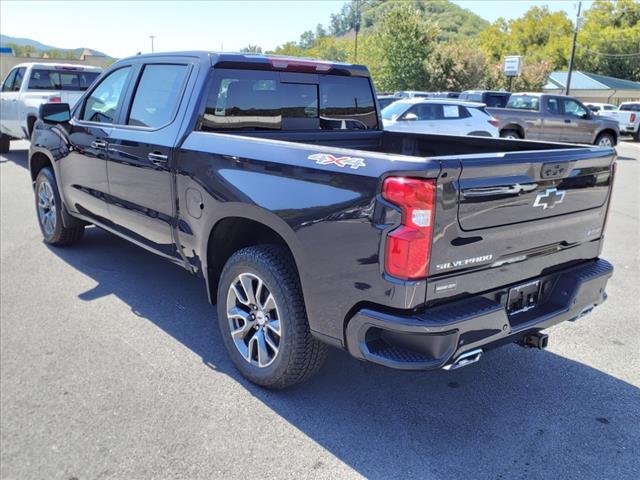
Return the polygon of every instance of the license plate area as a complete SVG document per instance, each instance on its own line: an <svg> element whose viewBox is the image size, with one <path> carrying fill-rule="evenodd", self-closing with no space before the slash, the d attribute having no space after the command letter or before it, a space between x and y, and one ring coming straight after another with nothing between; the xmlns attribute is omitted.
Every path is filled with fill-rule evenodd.
<svg viewBox="0 0 640 480"><path fill-rule="evenodd" d="M523 313L537 306L540 294L540 280L537 280L513 287L509 291L506 305L507 315L513 315Z"/></svg>

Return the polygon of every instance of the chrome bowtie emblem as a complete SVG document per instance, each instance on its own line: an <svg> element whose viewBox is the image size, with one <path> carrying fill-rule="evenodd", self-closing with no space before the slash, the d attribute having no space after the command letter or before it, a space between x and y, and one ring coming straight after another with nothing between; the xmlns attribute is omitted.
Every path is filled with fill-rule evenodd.
<svg viewBox="0 0 640 480"><path fill-rule="evenodd" d="M533 204L533 207L541 207L543 210L548 208L552 208L558 204L562 203L564 199L566 192L557 190L557 188L553 187L546 190L538 194Z"/></svg>

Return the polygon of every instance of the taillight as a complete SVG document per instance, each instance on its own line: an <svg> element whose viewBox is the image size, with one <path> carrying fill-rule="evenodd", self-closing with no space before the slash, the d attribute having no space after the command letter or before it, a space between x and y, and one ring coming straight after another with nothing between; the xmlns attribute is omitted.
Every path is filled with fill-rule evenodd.
<svg viewBox="0 0 640 480"><path fill-rule="evenodd" d="M389 233L386 240L385 257L385 271L391 276L406 280L422 279L427 277L434 217L436 188L434 180L400 177L390 177L384 181L382 191L382 198L401 208L401 225Z"/></svg>
<svg viewBox="0 0 640 480"><path fill-rule="evenodd" d="M57 96L52 96L54 97L50 97L49 100L50 103L61 103L61 97Z"/></svg>
<svg viewBox="0 0 640 480"><path fill-rule="evenodd" d="M611 166L611 177L609 189L610 189L608 203L606 208L602 231L603 236L606 228L612 201L613 189L615 177L617 166L617 162L613 162Z"/></svg>
<svg viewBox="0 0 640 480"><path fill-rule="evenodd" d="M491 125L497 128L498 126L499 128L499 120L494 118L492 118L487 121L491 124Z"/></svg>
<svg viewBox="0 0 640 480"><path fill-rule="evenodd" d="M635 113L631 113L630 118L630 122L635 122L636 116L636 114Z"/></svg>

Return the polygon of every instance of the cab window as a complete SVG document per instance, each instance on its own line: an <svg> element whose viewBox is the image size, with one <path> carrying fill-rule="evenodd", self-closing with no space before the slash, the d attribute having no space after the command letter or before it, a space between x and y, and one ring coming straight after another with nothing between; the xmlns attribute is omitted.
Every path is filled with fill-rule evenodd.
<svg viewBox="0 0 640 480"><path fill-rule="evenodd" d="M87 98L82 116L82 120L100 123L114 123L115 115L122 100L124 89L132 67L125 67L112 72L102 80Z"/></svg>
<svg viewBox="0 0 640 480"><path fill-rule="evenodd" d="M128 125L157 128L168 124L172 119L176 108L179 102L183 84L187 74L187 65L157 65L151 64L145 66L135 93L128 120Z"/></svg>

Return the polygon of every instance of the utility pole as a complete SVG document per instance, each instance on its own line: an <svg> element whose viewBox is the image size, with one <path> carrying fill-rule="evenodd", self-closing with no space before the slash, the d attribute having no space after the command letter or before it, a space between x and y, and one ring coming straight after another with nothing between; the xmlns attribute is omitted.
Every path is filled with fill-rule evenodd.
<svg viewBox="0 0 640 480"><path fill-rule="evenodd" d="M360 28L360 19L359 4L359 0L355 0L355 23L354 27L355 33L355 62L357 62L358 48L358 35Z"/></svg>
<svg viewBox="0 0 640 480"><path fill-rule="evenodd" d="M154 43L155 35L149 35L149 37L151 40L151 51L153 54L154 50Z"/></svg>
<svg viewBox="0 0 640 480"><path fill-rule="evenodd" d="M572 47L569 63L567 80L566 89L566 95L570 95L570 87L575 54L576 44L578 31L580 26L581 0L578 4L578 7L576 21L573 38Z"/></svg>

